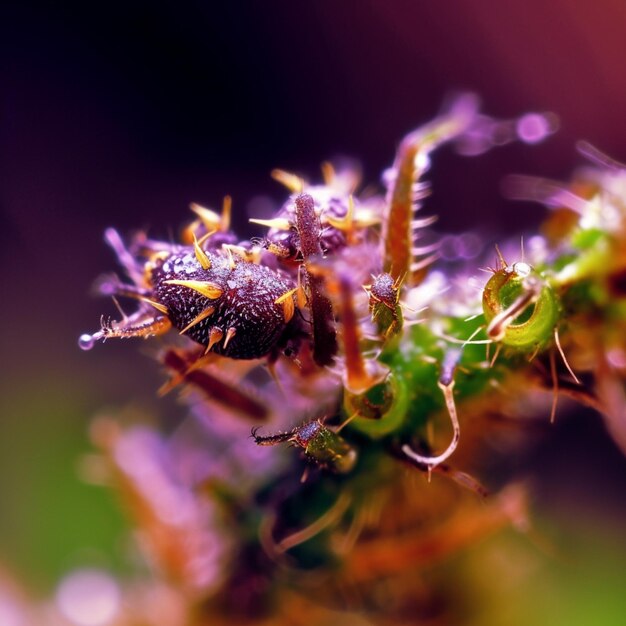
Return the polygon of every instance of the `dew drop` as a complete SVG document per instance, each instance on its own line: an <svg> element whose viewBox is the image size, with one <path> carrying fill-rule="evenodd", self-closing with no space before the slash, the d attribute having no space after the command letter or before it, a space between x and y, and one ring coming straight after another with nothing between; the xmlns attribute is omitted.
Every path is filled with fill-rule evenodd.
<svg viewBox="0 0 626 626"><path fill-rule="evenodd" d="M519 276L523 278L529 276L532 271L532 267L524 262L517 262L512 265L512 272L516 273Z"/></svg>
<svg viewBox="0 0 626 626"><path fill-rule="evenodd" d="M85 351L91 350L95 346L96 339L93 335L87 334L82 334L78 340L78 344L80 348Z"/></svg>

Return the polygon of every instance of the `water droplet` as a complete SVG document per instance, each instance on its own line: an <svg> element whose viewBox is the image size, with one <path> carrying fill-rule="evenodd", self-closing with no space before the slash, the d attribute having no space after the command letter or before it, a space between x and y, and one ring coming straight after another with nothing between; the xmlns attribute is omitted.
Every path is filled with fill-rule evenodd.
<svg viewBox="0 0 626 626"><path fill-rule="evenodd" d="M517 262L512 265L512 272L516 273L519 276L523 278L529 276L532 271L532 267L524 262Z"/></svg>
<svg viewBox="0 0 626 626"><path fill-rule="evenodd" d="M96 339L95 336L88 334L82 334L78 340L78 344L81 349L85 351L91 350L94 347Z"/></svg>

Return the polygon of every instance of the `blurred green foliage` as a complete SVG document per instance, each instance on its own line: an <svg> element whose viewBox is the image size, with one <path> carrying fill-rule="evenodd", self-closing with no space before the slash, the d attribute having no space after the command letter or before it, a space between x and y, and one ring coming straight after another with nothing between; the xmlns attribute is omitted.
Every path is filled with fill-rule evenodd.
<svg viewBox="0 0 626 626"><path fill-rule="evenodd" d="M124 555L125 522L112 491L83 482L79 476L79 465L84 454L89 451L87 433L90 417L84 392L72 386L68 379L56 380L52 377L34 388L30 383L3 389L3 414L0 423L0 559L28 589L40 593L48 592L61 576L78 565L98 565L117 572L124 569Z"/></svg>

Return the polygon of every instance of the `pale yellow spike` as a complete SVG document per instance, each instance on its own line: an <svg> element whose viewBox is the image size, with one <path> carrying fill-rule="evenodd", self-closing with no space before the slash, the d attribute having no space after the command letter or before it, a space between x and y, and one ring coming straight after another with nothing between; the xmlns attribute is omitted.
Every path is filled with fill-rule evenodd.
<svg viewBox="0 0 626 626"><path fill-rule="evenodd" d="M285 323L288 323L292 318L295 312L295 306L293 298L293 295L297 292L298 288L297 287L286 292L281 296L275 300L275 304L282 304Z"/></svg>
<svg viewBox="0 0 626 626"><path fill-rule="evenodd" d="M213 327L209 333L209 341L205 353L206 354L211 350L213 346L223 338L224 334L222 330L217 327Z"/></svg>
<svg viewBox="0 0 626 626"><path fill-rule="evenodd" d="M229 264L229 268L231 271L235 269L236 265L233 255L233 253L232 248L228 245L223 245L223 250L227 253Z"/></svg>
<svg viewBox="0 0 626 626"><path fill-rule="evenodd" d="M222 232L228 232L230 228L231 223L232 209L232 198L230 195L226 195L223 200L222 211L220 222L220 228Z"/></svg>
<svg viewBox="0 0 626 626"><path fill-rule="evenodd" d="M201 246L214 234L218 232L215 228L214 230L210 230L201 237L198 241L198 245Z"/></svg>
<svg viewBox="0 0 626 626"><path fill-rule="evenodd" d="M280 169L274 169L271 173L272 178L283 185L293 193L300 193L304 190L305 184L305 180L292 173L290 173Z"/></svg>
<svg viewBox="0 0 626 626"><path fill-rule="evenodd" d="M195 255L197 260L200 264L203 269L206 270L210 269L211 265L210 259L206 253L201 247L194 233L193 236L193 242Z"/></svg>
<svg viewBox="0 0 626 626"><path fill-rule="evenodd" d="M287 218L262 219L250 218L248 222L271 228L278 230L287 231L291 229L292 225Z"/></svg>
<svg viewBox="0 0 626 626"><path fill-rule="evenodd" d="M242 248L242 252L239 252L240 256L246 261L257 265L260 264L263 257L264 248L256 245L250 249L246 249Z"/></svg>
<svg viewBox="0 0 626 626"><path fill-rule="evenodd" d="M181 238L183 243L187 244L191 244L192 239L195 235L195 233L202 223L202 220L196 219L184 228L182 232Z"/></svg>
<svg viewBox="0 0 626 626"><path fill-rule="evenodd" d="M321 165L321 169L324 182L327 186L333 186L336 179L336 172L334 167L332 163L328 161L324 161Z"/></svg>
<svg viewBox="0 0 626 626"><path fill-rule="evenodd" d="M212 210L195 203L191 203L190 208L200 219L208 231L216 231L221 229L221 216Z"/></svg>
<svg viewBox="0 0 626 626"><path fill-rule="evenodd" d="M230 244L223 244L222 248L225 251L230 250L231 254L235 254L245 261L250 263L259 264L261 260L261 253L265 250L257 246L253 246L252 248L248 249L242 246Z"/></svg>
<svg viewBox="0 0 626 626"><path fill-rule="evenodd" d="M155 308L159 311L167 315L169 312L167 306L164 305L148 298L144 296L140 296L140 300L141 300L149 304Z"/></svg>
<svg viewBox="0 0 626 626"><path fill-rule="evenodd" d="M168 307L160 303L140 294L128 293L129 294L123 294L147 303L162 313L168 316L169 312ZM124 312L123 312L119 303L115 297L112 297L113 300L116 306L124 318L128 318L127 317Z"/></svg>
<svg viewBox="0 0 626 626"><path fill-rule="evenodd" d="M150 254L148 262L154 264L155 264L160 260L164 260L170 256L170 251L166 250L160 250Z"/></svg>
<svg viewBox="0 0 626 626"><path fill-rule="evenodd" d="M354 198L352 194L350 194L348 198L348 206L346 216L346 221L351 224L352 224L354 218L355 210Z"/></svg>
<svg viewBox="0 0 626 626"><path fill-rule="evenodd" d="M297 292L297 287L286 292L280 296L280 297L275 300L275 304L282 304Z"/></svg>
<svg viewBox="0 0 626 626"><path fill-rule="evenodd" d="M218 285L214 283L206 281L188 280L165 280L164 284L178 285L192 289L204 296L210 299L217 299L222 295L223 289Z"/></svg>
<svg viewBox="0 0 626 626"><path fill-rule="evenodd" d="M345 216L341 218L334 217L326 214L323 215L323 220L339 230L351 233L358 229L367 228L381 223L381 216L368 209L356 209L354 203L353 197L349 195L348 210Z"/></svg>
<svg viewBox="0 0 626 626"><path fill-rule="evenodd" d="M189 323L186 327L181 330L179 334L182 335L194 326L210 316L215 312L215 307L207 307Z"/></svg>
<svg viewBox="0 0 626 626"><path fill-rule="evenodd" d="M337 229L350 234L354 228L354 200L351 194L348 199L348 207L345 216L340 218L329 215L324 215L324 221L328 222L332 226Z"/></svg>
<svg viewBox="0 0 626 626"><path fill-rule="evenodd" d="M307 296L303 285L301 279L301 270L302 266L298 267L297 281L296 298L297 304L300 309L304 309L307 305Z"/></svg>
<svg viewBox="0 0 626 626"><path fill-rule="evenodd" d="M381 216L375 212L369 209L360 209L355 212L354 218L354 222L358 228L365 228L376 225L381 223Z"/></svg>
<svg viewBox="0 0 626 626"><path fill-rule="evenodd" d="M236 334L236 329L235 327L231 327L227 330L223 346L225 350L231 340Z"/></svg>
<svg viewBox="0 0 626 626"><path fill-rule="evenodd" d="M246 261L252 262L255 257L255 253L253 250L249 250L240 245L228 244L222 244L222 250L231 256L235 254L241 258Z"/></svg>
<svg viewBox="0 0 626 626"><path fill-rule="evenodd" d="M396 279L393 284L393 289L398 290L404 282L408 273L408 271L407 271L397 278Z"/></svg>

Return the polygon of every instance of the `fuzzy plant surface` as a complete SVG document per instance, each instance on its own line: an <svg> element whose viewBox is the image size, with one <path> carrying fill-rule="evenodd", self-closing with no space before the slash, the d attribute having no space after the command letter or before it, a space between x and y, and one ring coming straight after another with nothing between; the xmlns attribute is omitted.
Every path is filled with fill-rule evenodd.
<svg viewBox="0 0 626 626"><path fill-rule="evenodd" d="M190 414L173 433L134 423L130 415L99 417L90 429L106 479L126 505L145 567L122 586L123 599L112 623L122 626L252 624L395 624L451 622L447 598L461 581L424 572L486 536L511 526L524 533L530 526L525 486L491 477L489 467L518 450L516 437L501 436L532 415L548 422L562 412L558 399L566 395L602 414L617 445L626 452L625 388L626 360L626 168L586 145L580 146L590 163L568 183L512 178L509 193L546 204L548 217L537 236L501 241L498 247L470 252L461 245L453 264L439 260L439 242L429 227L436 219L419 211L430 189L424 179L433 150L448 142L473 156L511 141L538 142L555 130L555 116L540 113L502 122L479 113L475 96L463 94L438 118L405 136L390 167L383 175L384 193L361 192L358 172L324 162L320 184L278 169L272 174L290 193L275 215L250 220L268 229L263 237L241 241L230 228L231 202L226 197L221 212L193 204L194 220L183 229L179 244L155 240L142 230L126 238L109 228L105 237L118 257L124 275L105 275L98 283L99 292L120 301L123 313L78 340L83 350L116 338L146 338L166 377L160 393L179 392Z"/></svg>

